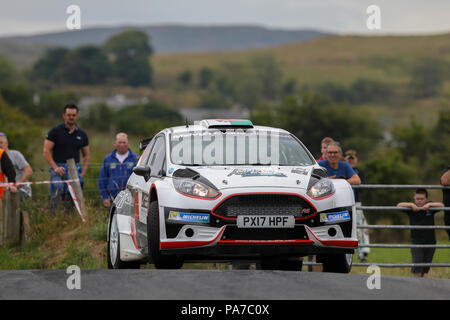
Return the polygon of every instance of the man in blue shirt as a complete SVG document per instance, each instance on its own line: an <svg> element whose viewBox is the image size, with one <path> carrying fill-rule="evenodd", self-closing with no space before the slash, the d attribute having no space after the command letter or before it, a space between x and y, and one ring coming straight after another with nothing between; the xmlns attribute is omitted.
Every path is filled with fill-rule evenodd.
<svg viewBox="0 0 450 320"><path fill-rule="evenodd" d="M328 144L326 152L326 160L317 161L319 165L327 169L327 174L329 178L342 178L347 180L350 184L357 185L361 184L361 180L357 174L348 163L344 161L339 161L342 157L342 150L340 146L339 142L335 141Z"/></svg>
<svg viewBox="0 0 450 320"><path fill-rule="evenodd" d="M75 104L71 103L64 106L64 112L62 116L64 120L63 124L53 127L48 133L44 142L43 155L50 166L50 179L52 183L50 186L50 210L52 212L59 207L61 201L68 213L74 206L73 202L66 184L60 181L68 180L67 160L73 158L75 161L82 189L83 187L83 179L87 172L90 159L90 152L88 135L81 129L77 125L78 114L79 109ZM83 160L83 166L79 165L81 152Z"/></svg>
<svg viewBox="0 0 450 320"><path fill-rule="evenodd" d="M129 143L127 135L124 133L120 133L116 135L115 145L116 149L105 157L98 181L98 187L105 207L110 208L111 206L111 202L121 190L125 189L127 181L140 156L129 149Z"/></svg>

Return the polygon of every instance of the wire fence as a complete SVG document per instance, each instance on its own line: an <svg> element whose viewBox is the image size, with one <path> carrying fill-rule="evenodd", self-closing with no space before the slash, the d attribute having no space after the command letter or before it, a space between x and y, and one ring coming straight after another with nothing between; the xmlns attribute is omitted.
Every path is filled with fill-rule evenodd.
<svg viewBox="0 0 450 320"><path fill-rule="evenodd" d="M450 226L434 225L358 225L357 229L375 229L414 230L449 230ZM377 248L400 249L428 248L441 249L450 249L450 245L444 244L401 244L395 243L391 244L377 243L375 244L360 244L358 248ZM365 266L376 265L380 267L392 268L415 267L450 267L450 258L448 263L386 263L378 262L364 263L366 262L353 263L354 266ZM364 185L359 185L351 186L355 189L417 189L421 188L426 189L450 189L448 186L434 185L400 185L394 184L390 185L376 184L368 184ZM361 210L365 212L380 211L401 212L410 211L414 210L411 208L392 206L370 206L358 205L355 210ZM430 207L428 211L450 211L450 207Z"/></svg>
<svg viewBox="0 0 450 320"><path fill-rule="evenodd" d="M83 179L84 183L84 188L83 192L89 200L96 199L100 202L100 191L98 187L99 176L103 163L99 162L94 162L89 164L89 168L87 176ZM436 225L432 226L400 225L375 225L358 225L357 229L380 230L384 229L397 230L449 230L450 226L446 226ZM391 244L379 243L373 244L360 244L358 248L376 248L399 249L424 248L449 249L450 245L442 244L425 244L421 245L417 244L405 244L393 243ZM405 185L393 184L389 185L385 184L365 184L352 186L355 189L363 190L374 189L416 189L420 188L429 189L450 189L450 187L446 187L439 185ZM353 263L354 266L360 266L377 265L381 267L395 268L419 266L442 267L450 267L450 260L449 263L385 263L381 262L361 263ZM370 206L360 205L355 208L366 213L379 211L402 212L413 209L403 207L391 206ZM33 168L33 180L47 180L50 176L50 172L48 167ZM450 211L450 207L431 207L429 211ZM318 264L305 261L304 265L313 265Z"/></svg>

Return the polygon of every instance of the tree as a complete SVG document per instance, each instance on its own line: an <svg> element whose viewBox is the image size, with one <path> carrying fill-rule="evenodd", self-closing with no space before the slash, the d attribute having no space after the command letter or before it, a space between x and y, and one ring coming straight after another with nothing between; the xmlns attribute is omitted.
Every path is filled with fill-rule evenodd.
<svg viewBox="0 0 450 320"><path fill-rule="evenodd" d="M104 52L99 48L95 46L81 46L71 51L65 55L63 62L59 67L61 76L61 82L72 84L102 84L106 82L107 78L111 73L111 67Z"/></svg>
<svg viewBox="0 0 450 320"><path fill-rule="evenodd" d="M0 114L2 115L0 118L0 125L1 131L7 134L10 148L18 150L22 152L27 160L30 161L35 153L35 146L41 143L41 131L27 115L25 115L16 109L11 107L4 102L0 96Z"/></svg>
<svg viewBox="0 0 450 320"><path fill-rule="evenodd" d="M362 166L366 174L368 184L416 184L418 176L418 171L414 165L403 163L401 152L397 149L393 148L379 148L371 151ZM405 189L394 190L390 189L377 189L368 191L362 190L361 194L364 205L371 206L394 206L400 202L409 201L411 198L411 190ZM367 217L370 224L375 223L380 219L389 219L394 224L405 224L406 220L406 215L398 212L378 212Z"/></svg>
<svg viewBox="0 0 450 320"><path fill-rule="evenodd" d="M38 81L46 82L52 84L61 84L62 78L61 73L61 69L64 60L70 49L60 47L58 48L49 49L41 58L40 57L32 67L30 77L32 81Z"/></svg>
<svg viewBox="0 0 450 320"><path fill-rule="evenodd" d="M133 86L148 85L152 85L152 70L149 62L149 58L153 51L149 43L149 39L146 33L138 30L128 30L113 36L107 40L103 47L109 59L113 66L114 75L118 78L121 83Z"/></svg>
<svg viewBox="0 0 450 320"><path fill-rule="evenodd" d="M205 89L209 87L214 77L214 73L212 69L208 67L202 67L199 72L199 86L201 89Z"/></svg>
<svg viewBox="0 0 450 320"><path fill-rule="evenodd" d="M392 135L392 141L395 147L399 149L402 155L404 161L412 161L417 160L422 167L424 165L431 146L430 143L430 129L422 125L413 118L412 118L407 126L394 126L391 131Z"/></svg>
<svg viewBox="0 0 450 320"><path fill-rule="evenodd" d="M178 82L184 86L188 86L191 84L192 80L192 72L189 70L185 70L178 75L177 80Z"/></svg>
<svg viewBox="0 0 450 320"><path fill-rule="evenodd" d="M329 136L341 142L342 148L353 148L358 150L360 154L365 154L377 145L382 138L381 129L378 123L360 111L345 105L330 105L327 101L326 97L308 92L304 92L300 97L285 97L279 104L266 106L262 105L258 106L251 116L252 120L259 124L279 127L287 130L297 136L308 148L313 154L320 155L320 142L323 137Z"/></svg>

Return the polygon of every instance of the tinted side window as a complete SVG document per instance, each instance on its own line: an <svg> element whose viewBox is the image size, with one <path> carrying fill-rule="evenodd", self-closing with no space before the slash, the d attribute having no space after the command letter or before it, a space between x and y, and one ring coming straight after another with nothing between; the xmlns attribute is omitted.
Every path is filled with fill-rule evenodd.
<svg viewBox="0 0 450 320"><path fill-rule="evenodd" d="M141 154L142 159L143 160L139 162L139 165L148 165L148 162L149 156L153 147L155 143L155 139L152 139L145 149L142 155Z"/></svg>
<svg viewBox="0 0 450 320"><path fill-rule="evenodd" d="M152 175L160 175L165 161L165 145L164 136L159 136L155 142L155 144L149 158L148 166L149 165L151 169Z"/></svg>

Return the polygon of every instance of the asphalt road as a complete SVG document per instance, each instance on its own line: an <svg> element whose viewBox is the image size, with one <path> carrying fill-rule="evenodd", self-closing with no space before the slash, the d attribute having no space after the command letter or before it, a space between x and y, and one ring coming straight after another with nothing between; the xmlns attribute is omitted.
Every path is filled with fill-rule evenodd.
<svg viewBox="0 0 450 320"><path fill-rule="evenodd" d="M223 300L255 300L354 299L450 299L450 279L419 279L407 277L380 277L380 289L368 290L367 281L370 275L348 275L324 273L248 270L80 270L79 282L75 281L72 273L67 274L65 270L25 270L21 271L0 271L0 299L120 299ZM81 288L69 290L67 285L68 279L71 286L80 284Z"/></svg>

